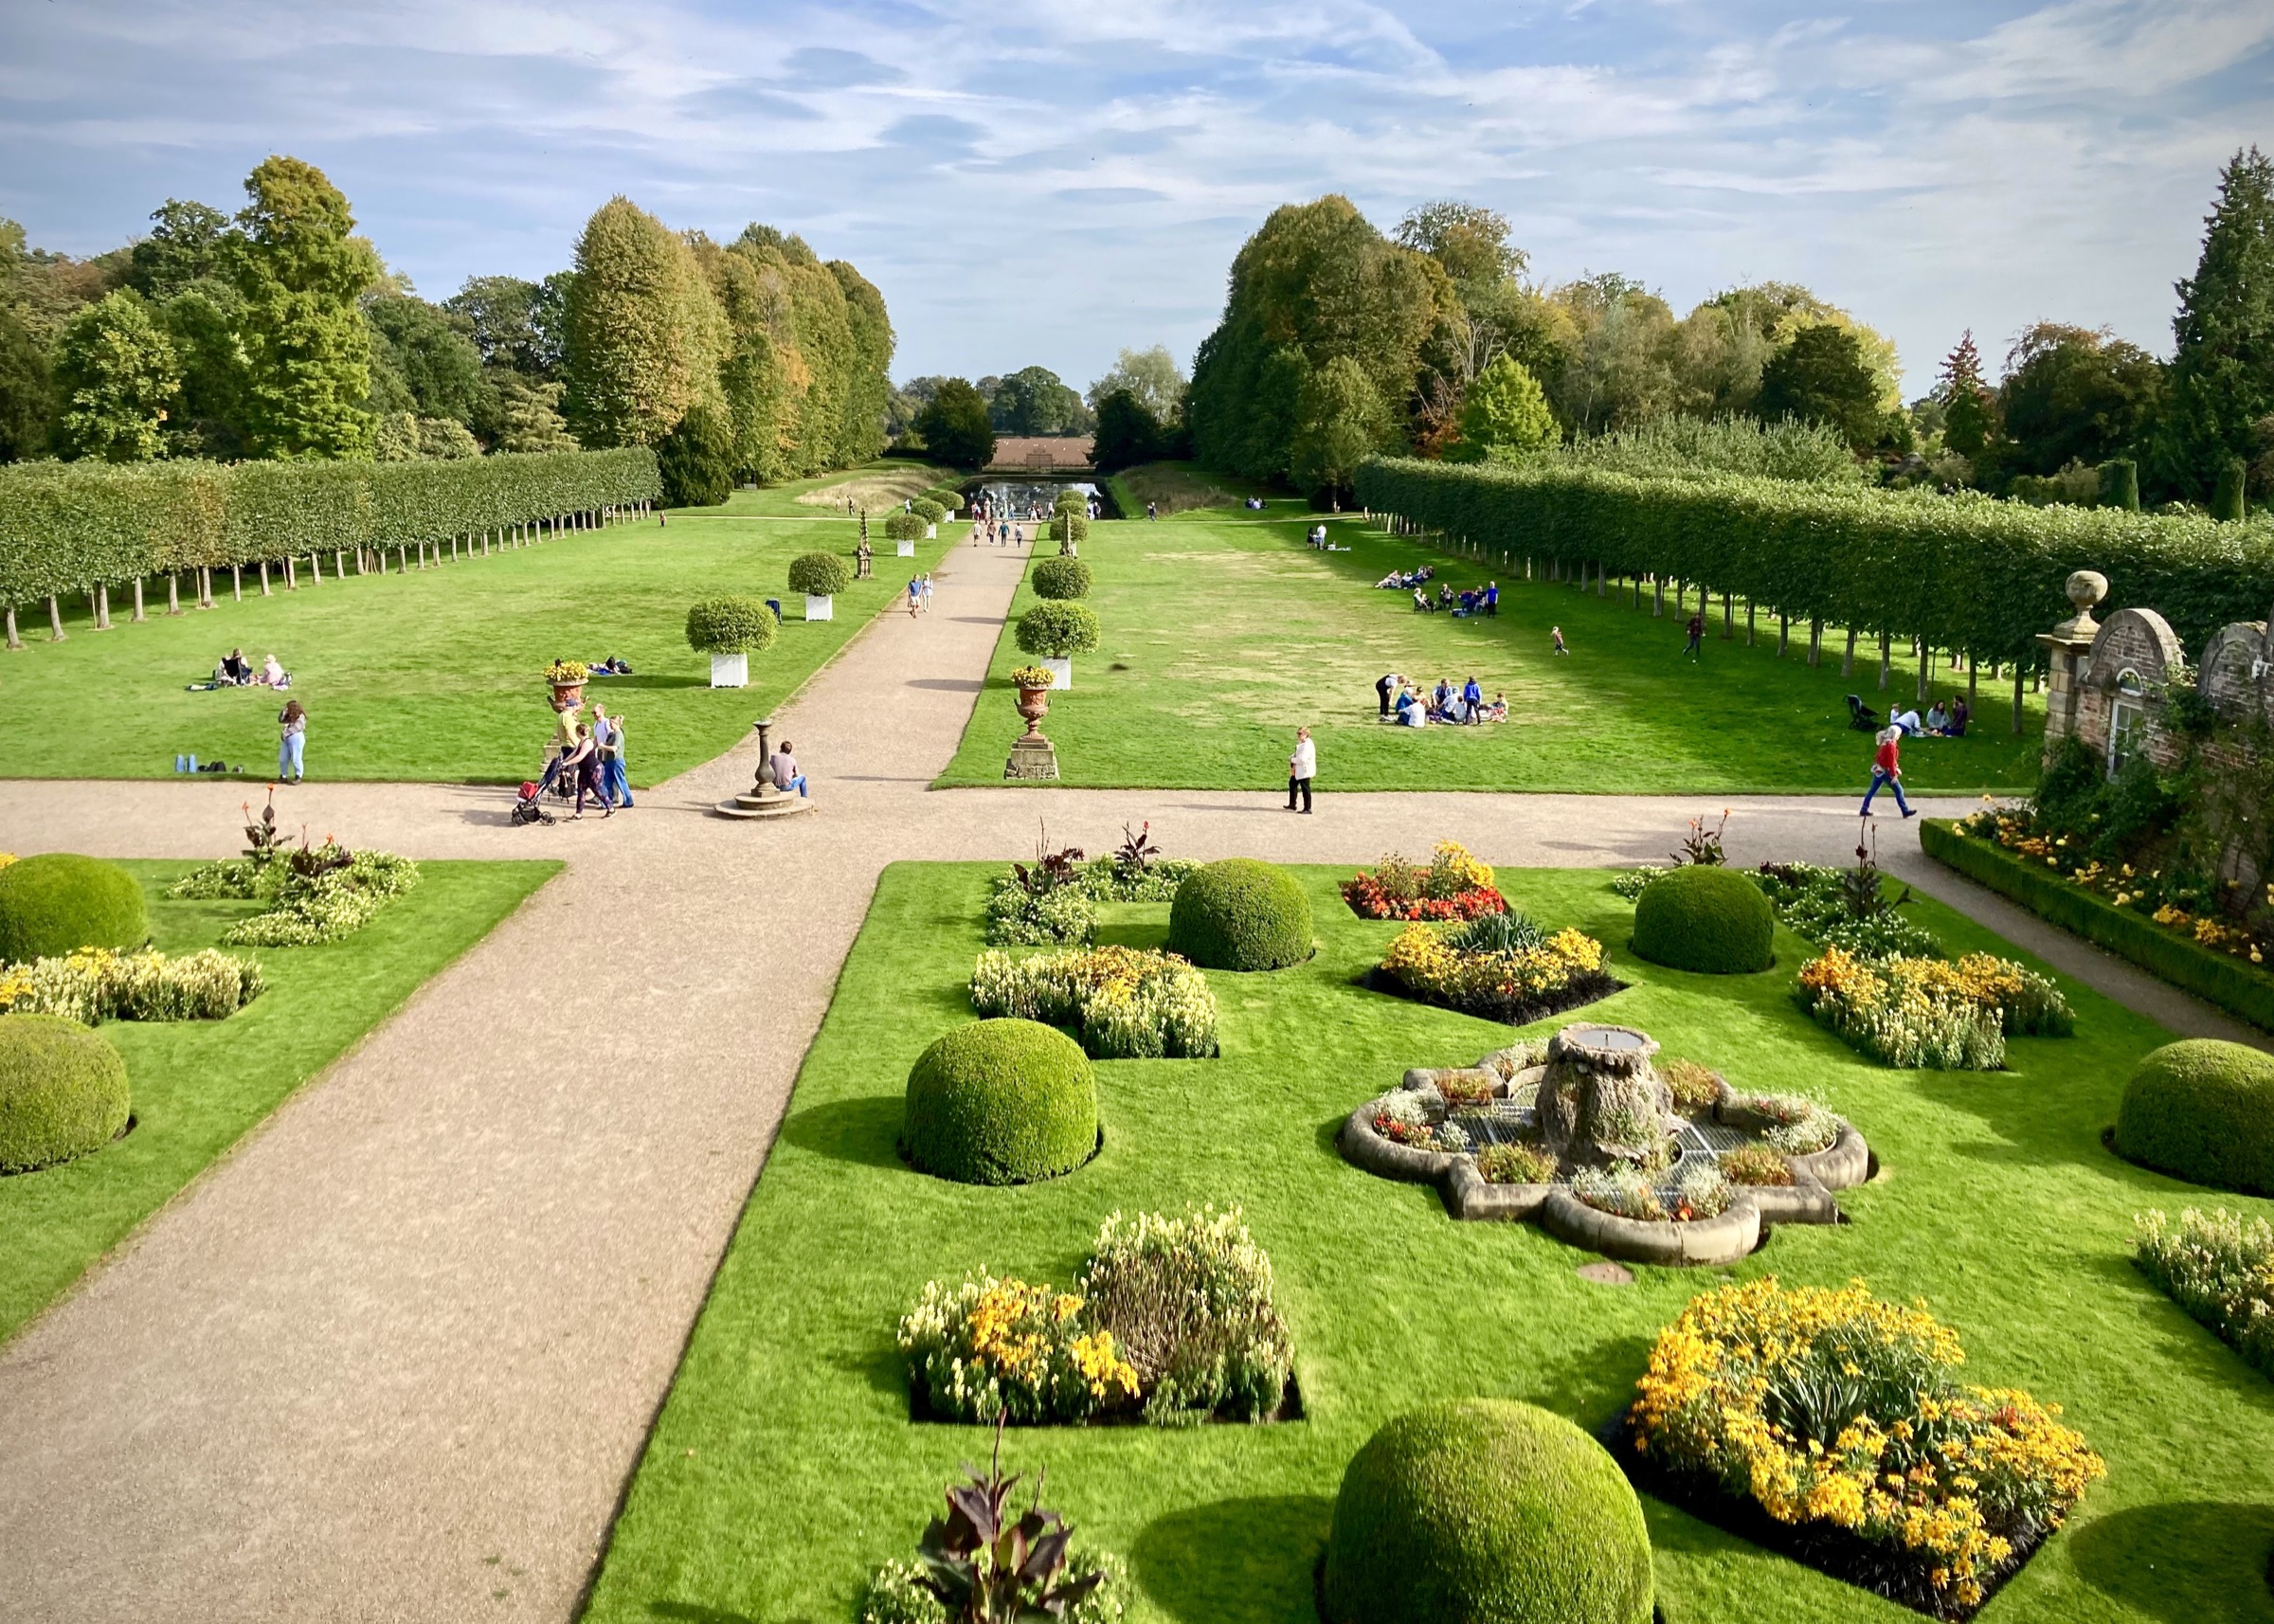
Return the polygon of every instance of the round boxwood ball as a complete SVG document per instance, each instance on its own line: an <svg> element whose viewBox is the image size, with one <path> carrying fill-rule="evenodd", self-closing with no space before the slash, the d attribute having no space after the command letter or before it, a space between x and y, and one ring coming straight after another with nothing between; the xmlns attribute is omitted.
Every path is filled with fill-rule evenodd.
<svg viewBox="0 0 2274 1624"><path fill-rule="evenodd" d="M1023 1183L1057 1177L1082 1164L1095 1149L1098 1130L1095 1083L1091 1062L1077 1043L1053 1027L1026 1020L991 1018L961 1027L937 1039L915 1062L907 1083L903 1143L911 1162L921 1169L959 1182L984 1184Z"/></svg>
<svg viewBox="0 0 2274 1624"><path fill-rule="evenodd" d="M767 604L754 598L728 595L700 600L690 607L685 632L691 647L700 653L724 654L760 652L770 646L779 626L775 615Z"/></svg>
<svg viewBox="0 0 2274 1624"><path fill-rule="evenodd" d="M1509 1400L1477 1398L1437 1403L1393 1418L1364 1444L1347 1467L1333 1511L1324 1571L1325 1616L1334 1624L1651 1624L1653 1591L1651 1545L1638 1498L1606 1450L1575 1424L1535 1406Z"/></svg>
<svg viewBox="0 0 2274 1624"><path fill-rule="evenodd" d="M1721 867L1691 865L1674 870L1648 885L1637 898L1632 947L1643 959L1674 968L1716 974L1745 974L1771 967L1775 913L1763 891L1742 874Z"/></svg>
<svg viewBox="0 0 2274 1624"><path fill-rule="evenodd" d="M63 955L83 947L121 948L140 946L149 935L147 911L141 888L132 875L117 864L73 854L47 854L26 857L0 870L0 964Z"/></svg>
<svg viewBox="0 0 2274 1624"><path fill-rule="evenodd" d="M2213 1039L2187 1039L2157 1048L2141 1060L2125 1086L2119 1108L2114 1146L2125 1158L2198 1184L2274 1196L2274 1056L2243 1044Z"/></svg>
<svg viewBox="0 0 2274 1624"><path fill-rule="evenodd" d="M850 572L843 559L831 552L813 551L799 556L791 561L787 573L789 589L812 596L829 597L845 591L850 583Z"/></svg>
<svg viewBox="0 0 2274 1624"><path fill-rule="evenodd" d="M1239 971L1269 971L1307 961L1313 951L1313 921L1308 894L1287 871L1258 859L1234 858L1209 863L1182 881L1170 906L1169 948L1204 967Z"/></svg>
<svg viewBox="0 0 2274 1624"><path fill-rule="evenodd" d="M124 1062L107 1039L76 1020L46 1015L0 1015L0 1172L22 1172L63 1162L103 1146L126 1126L129 1112L128 1078Z"/></svg>
<svg viewBox="0 0 2274 1624"><path fill-rule="evenodd" d="M1034 565L1030 576L1032 587L1038 597L1047 600L1068 601L1085 598L1090 592L1092 579L1089 565L1077 557L1059 557L1044 558Z"/></svg>

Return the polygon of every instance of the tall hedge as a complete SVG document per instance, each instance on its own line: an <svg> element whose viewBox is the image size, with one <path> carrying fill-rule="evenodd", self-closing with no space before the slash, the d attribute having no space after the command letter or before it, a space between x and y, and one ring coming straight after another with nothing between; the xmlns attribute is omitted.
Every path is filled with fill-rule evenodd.
<svg viewBox="0 0 2274 1624"><path fill-rule="evenodd" d="M446 542L449 537L653 499L660 493L656 460L646 448L494 455L478 459L382 463L352 460L278 460L227 465L197 460L136 465L44 461L0 466L0 604L11 604L172 570L282 560L288 556Z"/></svg>
<svg viewBox="0 0 2274 1624"><path fill-rule="evenodd" d="M2274 529L2098 508L2036 508L1973 496L1815 486L1735 475L1647 478L1551 462L1526 466L1459 465L1379 458L1361 466L1356 490L1363 504L1495 552L1598 564L1616 575L1660 574L1754 600L1793 617L1923 639L1931 645L1999 660L2034 659L2033 638L2069 612L2062 586L2072 570L2096 568L2110 578L2110 604L2157 608L2192 650L2226 623L2261 618L2274 600Z"/></svg>

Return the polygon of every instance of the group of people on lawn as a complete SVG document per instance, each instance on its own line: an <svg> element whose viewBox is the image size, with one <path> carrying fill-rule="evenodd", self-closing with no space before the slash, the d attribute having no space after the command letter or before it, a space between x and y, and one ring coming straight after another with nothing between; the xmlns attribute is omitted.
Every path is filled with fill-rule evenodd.
<svg viewBox="0 0 2274 1624"><path fill-rule="evenodd" d="M1426 693L1399 673L1385 673L1376 683L1381 719L1402 726L1418 728L1431 724L1458 726L1507 721L1509 712L1504 694L1496 694L1489 704L1473 675L1457 690L1446 677Z"/></svg>
<svg viewBox="0 0 2274 1624"><path fill-rule="evenodd" d="M1970 709L1962 697L1954 696L1947 706L1939 700L1933 703L1923 717L1914 709L1893 714L1889 719L1890 725L1908 736L1923 734L1946 737L1964 737L1971 719Z"/></svg>

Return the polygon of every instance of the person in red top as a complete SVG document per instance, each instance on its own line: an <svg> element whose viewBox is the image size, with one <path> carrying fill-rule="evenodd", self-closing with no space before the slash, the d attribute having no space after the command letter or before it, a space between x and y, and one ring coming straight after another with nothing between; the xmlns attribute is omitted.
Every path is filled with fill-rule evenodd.
<svg viewBox="0 0 2274 1624"><path fill-rule="evenodd" d="M1904 798L1901 776L1899 751L1902 729L1890 726L1877 734L1878 749L1874 759L1870 785L1863 801L1861 811L1865 817L1870 814L1872 801L1883 786L1891 787L1903 817L1906 820L1916 814Z"/></svg>

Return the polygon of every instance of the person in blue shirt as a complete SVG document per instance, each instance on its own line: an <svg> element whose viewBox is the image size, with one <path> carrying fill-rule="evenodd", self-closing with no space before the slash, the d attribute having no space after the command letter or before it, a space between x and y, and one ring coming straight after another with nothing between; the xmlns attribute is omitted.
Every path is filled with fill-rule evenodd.
<svg viewBox="0 0 2274 1624"><path fill-rule="evenodd" d="M1498 601L1497 582L1489 582L1484 597L1485 612L1488 616L1496 617Z"/></svg>
<svg viewBox="0 0 2274 1624"><path fill-rule="evenodd" d="M1481 705L1483 698L1481 687L1471 675L1467 680L1461 694L1461 698L1468 707L1473 709Z"/></svg>

